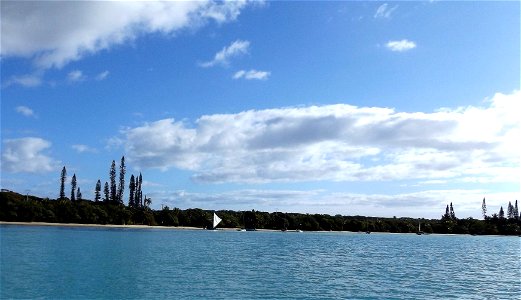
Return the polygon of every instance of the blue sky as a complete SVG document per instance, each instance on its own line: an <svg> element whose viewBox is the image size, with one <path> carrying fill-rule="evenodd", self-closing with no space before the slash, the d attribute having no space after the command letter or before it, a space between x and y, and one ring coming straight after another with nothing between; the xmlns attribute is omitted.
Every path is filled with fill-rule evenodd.
<svg viewBox="0 0 521 300"><path fill-rule="evenodd" d="M485 196L491 212L519 198L520 190L520 2L206 2L28 2L2 1L1 90L2 188L54 198L58 195L60 169L66 165L70 177L75 172L84 197L92 198L96 180L107 181L111 161L127 157L127 184L131 174L144 173L144 192L151 197L155 208L165 205L184 208L236 209L386 216L440 217L447 203L452 202L459 217L480 217L481 200Z"/></svg>

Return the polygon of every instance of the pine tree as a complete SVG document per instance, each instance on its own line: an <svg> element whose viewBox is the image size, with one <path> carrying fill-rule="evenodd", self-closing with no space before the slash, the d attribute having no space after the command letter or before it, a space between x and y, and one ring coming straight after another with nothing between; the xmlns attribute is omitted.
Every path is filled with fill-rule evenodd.
<svg viewBox="0 0 521 300"><path fill-rule="evenodd" d="M60 180L61 180L60 190L60 194L59 198L62 199L66 198L65 197L65 185L66 177L67 175L65 166L64 166L61 172Z"/></svg>
<svg viewBox="0 0 521 300"><path fill-rule="evenodd" d="M504 213L503 207L501 205L499 212L499 217L500 219L504 219L505 214Z"/></svg>
<svg viewBox="0 0 521 300"><path fill-rule="evenodd" d="M82 196L79 186L77 189L77 193L76 194L78 202L80 200L82 200Z"/></svg>
<svg viewBox="0 0 521 300"><path fill-rule="evenodd" d="M445 213L446 214L442 215L442 220L446 220L450 219L450 217L449 204L448 206L447 204Z"/></svg>
<svg viewBox="0 0 521 300"><path fill-rule="evenodd" d="M487 218L486 213L487 213L487 209L486 205L485 198L483 198L482 207L483 220L484 219L486 219Z"/></svg>
<svg viewBox="0 0 521 300"><path fill-rule="evenodd" d="M456 220L456 218L453 207L452 202L450 204L450 217L452 220Z"/></svg>
<svg viewBox="0 0 521 300"><path fill-rule="evenodd" d="M517 201L516 199L516 204L514 206L514 218L517 220L521 219L519 217L519 209L517 207Z"/></svg>
<svg viewBox="0 0 521 300"><path fill-rule="evenodd" d="M110 201L110 195L109 186L108 182L105 182L104 189L104 201L106 202Z"/></svg>
<svg viewBox="0 0 521 300"><path fill-rule="evenodd" d="M135 206L134 200L135 192L135 187L136 189L135 183L135 179L133 173L130 178L129 189L129 202L128 206L132 208L136 207Z"/></svg>
<svg viewBox="0 0 521 300"><path fill-rule="evenodd" d="M76 175L74 174L71 181L71 201L75 201L76 200L75 193L77 186L77 184Z"/></svg>
<svg viewBox="0 0 521 300"><path fill-rule="evenodd" d="M101 183L99 179L98 180L96 184L95 191L95 202L96 202L100 201L101 195L100 196L101 192Z"/></svg>
<svg viewBox="0 0 521 300"><path fill-rule="evenodd" d="M116 178L116 165L114 160L113 159L111 166L109 174L110 182L110 194L109 201L117 201Z"/></svg>
<svg viewBox="0 0 521 300"><path fill-rule="evenodd" d="M145 205L143 204L142 191L142 174L140 173L135 179L134 206L137 208L141 208Z"/></svg>
<svg viewBox="0 0 521 300"><path fill-rule="evenodd" d="M142 184L142 174L140 173L138 181L139 181L139 193L138 197L139 205L140 207L144 207L143 201Z"/></svg>
<svg viewBox="0 0 521 300"><path fill-rule="evenodd" d="M509 202L507 208L507 218L509 219L513 219L514 215L513 214L513 207L510 201Z"/></svg>
<svg viewBox="0 0 521 300"><path fill-rule="evenodd" d="M122 156L120 166L119 180L117 194L119 195L117 195L119 203L123 203L124 194L125 182L125 174L126 170L125 163L125 158L126 157Z"/></svg>

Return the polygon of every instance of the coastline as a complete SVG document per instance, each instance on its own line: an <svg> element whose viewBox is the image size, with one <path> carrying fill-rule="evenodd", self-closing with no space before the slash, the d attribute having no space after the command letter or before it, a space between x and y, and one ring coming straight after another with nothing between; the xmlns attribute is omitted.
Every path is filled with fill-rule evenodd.
<svg viewBox="0 0 521 300"><path fill-rule="evenodd" d="M0 221L0 225L9 225L32 226L44 226L67 227L84 227L107 228L115 228L138 229L159 229L182 230L204 230L203 228L193 227L180 226L176 227L163 226L135 225L127 225L105 224L89 224L67 223L57 223L35 222L12 222Z"/></svg>
<svg viewBox="0 0 521 300"><path fill-rule="evenodd" d="M61 227L66 227L105 228L112 228L135 229L151 229L174 230L206 230L205 228L184 226L175 226L143 225L128 225L106 224L91 224L69 223L58 223L36 222L16 222L0 221L0 225L32 226L38 226ZM215 231L236 231L240 228L219 228ZM257 229L256 231L262 231L266 232L277 231L279 230L265 229Z"/></svg>

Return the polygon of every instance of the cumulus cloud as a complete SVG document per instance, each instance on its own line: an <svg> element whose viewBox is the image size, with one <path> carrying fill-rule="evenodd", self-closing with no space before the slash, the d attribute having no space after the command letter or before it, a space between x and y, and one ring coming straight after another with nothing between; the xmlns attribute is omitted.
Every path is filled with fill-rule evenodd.
<svg viewBox="0 0 521 300"><path fill-rule="evenodd" d="M34 137L25 137L27 138L9 139L3 141L2 156L2 170L6 172L19 173L34 173L47 172L56 170L58 162L43 152L47 149L51 147L51 143L43 139Z"/></svg>
<svg viewBox="0 0 521 300"><path fill-rule="evenodd" d="M6 86L16 85L20 85L24 87L36 87L41 85L42 83L42 79L40 74L25 74L27 75L13 76L6 82Z"/></svg>
<svg viewBox="0 0 521 300"><path fill-rule="evenodd" d="M515 199L516 193L496 193L483 189L446 189L394 194L333 192L325 190L279 190L246 189L214 193L191 192L182 190L172 191L157 190L149 193L157 207L161 204L183 208L199 207L205 209L215 209L252 210L288 212L317 213L356 215L366 215L369 210L373 216L398 216L439 218L444 211L446 205L457 198L456 212L458 217L480 216L480 202L483 197L487 197L487 203L491 211L498 211L500 205L504 205L505 199Z"/></svg>
<svg viewBox="0 0 521 300"><path fill-rule="evenodd" d="M396 5L392 7L389 7L389 6L386 2L378 7L374 15L374 18L390 18L392 13L399 7Z"/></svg>
<svg viewBox="0 0 521 300"><path fill-rule="evenodd" d="M68 73L67 80L70 82L77 82L82 81L86 79L86 77L81 70L75 70Z"/></svg>
<svg viewBox="0 0 521 300"><path fill-rule="evenodd" d="M258 71L253 69L248 71L242 70L236 72L233 77L235 79L241 79L241 78L249 80L265 80L270 76L270 72L264 71Z"/></svg>
<svg viewBox="0 0 521 300"><path fill-rule="evenodd" d="M34 111L30 108L26 106L19 106L15 108L16 112L17 112L23 115L23 116L30 117L35 117Z"/></svg>
<svg viewBox="0 0 521 300"><path fill-rule="evenodd" d="M90 147L86 145L80 144L75 144L71 146L72 148L73 149L79 153L97 153L97 149Z"/></svg>
<svg viewBox="0 0 521 300"><path fill-rule="evenodd" d="M159 2L153 1L109 2L87 1L3 1L1 15L2 38L1 57L22 57L31 59L38 69L60 68L71 62L123 43L133 40L140 36L151 33L158 33L172 35L184 29L199 27L212 20L221 23L235 20L248 2L244 1L169 1Z"/></svg>
<svg viewBox="0 0 521 300"><path fill-rule="evenodd" d="M217 65L229 65L229 58L235 57L246 54L249 52L250 41L237 40L232 42L229 46L225 47L220 51L215 54L213 60L205 62L199 64L200 66L205 68L210 67Z"/></svg>
<svg viewBox="0 0 521 300"><path fill-rule="evenodd" d="M107 78L110 72L107 70L102 72L97 75L96 75L95 79L98 81L101 81Z"/></svg>
<svg viewBox="0 0 521 300"><path fill-rule="evenodd" d="M406 40L408 39L401 39L403 40L395 41L390 41L386 43L386 47L390 50L396 52L402 52L410 50L416 48L416 43L412 41Z"/></svg>
<svg viewBox="0 0 521 300"><path fill-rule="evenodd" d="M404 113L388 108L351 106L346 104L246 111L235 114L203 115L191 126L173 119L166 119L123 130L120 139L129 160L141 168L177 168L194 171L193 179L202 182L239 182L254 183L325 180L336 181L372 181L413 179L422 181L450 179L454 181L477 180L484 182L513 182L518 177L520 145L520 124L516 112L520 111L521 93L517 91L509 95L497 94L487 103L488 107L468 107L442 110L429 113Z"/></svg>

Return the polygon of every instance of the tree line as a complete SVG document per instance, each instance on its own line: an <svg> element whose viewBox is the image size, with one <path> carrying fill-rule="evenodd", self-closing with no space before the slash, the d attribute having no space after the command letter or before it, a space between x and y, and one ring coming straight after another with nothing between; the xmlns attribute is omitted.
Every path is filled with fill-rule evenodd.
<svg viewBox="0 0 521 300"><path fill-rule="evenodd" d="M119 167L119 177L116 179L116 163L114 159L112 162L109 171L109 181L105 182L103 190L103 199L101 188L102 184L100 179L98 179L94 190L94 202L102 201L108 203L124 204L125 177L126 173L125 157L122 156ZM131 174L129 186L129 198L128 205L129 207L138 209L148 207L151 205L152 200L146 196L143 198L142 186L143 182L142 174L140 173L138 177ZM71 198L66 198L65 189L67 178L67 171L65 166L63 166L60 177L60 187L58 200L69 200L71 201L82 200L82 197L80 189L77 185L77 180L75 172L71 179Z"/></svg>
<svg viewBox="0 0 521 300"><path fill-rule="evenodd" d="M512 217L501 217L497 213L482 220L470 218L457 219L454 207L451 203L440 219L388 218L318 214L284 213L280 212L242 211L221 210L216 212L222 219L220 226L230 228L320 231L386 232L399 233L413 233L418 231L419 223L424 233L476 234L521 235L521 216L514 217L514 212L517 205L512 205ZM1 191L0 196L0 220L7 221L65 223L96 224L111 224L177 226L185 226L203 228L207 228L211 226L213 211L205 210L196 208L183 210L178 208L165 207L159 210L153 210L146 206L136 206L140 197L134 199L134 206L130 206L131 198L128 205L110 199L110 186L109 184L108 201L93 201L82 199L71 200L60 198L56 200L44 199L33 196L26 196L10 191ZM134 185L140 185L142 180L134 178ZM136 197L138 188L135 186L132 194Z"/></svg>

